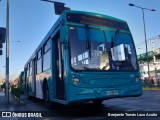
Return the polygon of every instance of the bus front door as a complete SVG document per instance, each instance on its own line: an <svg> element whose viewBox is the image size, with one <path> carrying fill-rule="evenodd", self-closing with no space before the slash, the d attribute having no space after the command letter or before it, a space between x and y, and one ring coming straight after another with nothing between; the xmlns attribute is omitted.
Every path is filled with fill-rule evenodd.
<svg viewBox="0 0 160 120"><path fill-rule="evenodd" d="M55 77L56 81L56 99L63 100L65 99L64 84L64 78L63 74L64 68L63 62L64 64L64 58L63 60L64 56L63 47L60 43L58 38L57 40L53 41L55 42L54 46L55 44L54 48L55 48L54 52L55 50L55 67L56 79Z"/></svg>

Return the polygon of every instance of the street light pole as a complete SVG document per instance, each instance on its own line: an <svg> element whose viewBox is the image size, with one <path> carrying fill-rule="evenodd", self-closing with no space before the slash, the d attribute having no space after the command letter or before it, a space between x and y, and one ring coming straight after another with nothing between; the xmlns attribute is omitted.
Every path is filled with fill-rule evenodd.
<svg viewBox="0 0 160 120"><path fill-rule="evenodd" d="M6 100L7 98L7 102L9 105L9 2L11 1L7 0L7 4L6 17L6 67L5 65L6 69L6 78L5 83L6 81L5 87L6 91L5 89ZM19 42L21 41L16 41Z"/></svg>
<svg viewBox="0 0 160 120"><path fill-rule="evenodd" d="M7 0L7 4L6 19L6 94L7 102L9 105L9 0Z"/></svg>
<svg viewBox="0 0 160 120"><path fill-rule="evenodd" d="M142 8L144 7L137 6L133 4L130 3L129 6L133 6L141 9L142 11L143 17L144 31L145 40L146 50L147 66L148 70L148 77L150 81L150 75L149 71L150 71L149 65L148 52L147 40L146 35L146 28L145 23L144 10L156 11L154 9Z"/></svg>
<svg viewBox="0 0 160 120"><path fill-rule="evenodd" d="M145 41L146 49L146 53L147 63L148 73L148 77L150 81L150 70L149 63L148 52L148 48L146 35L146 31L145 20L144 13L144 9L142 7L143 18L144 30Z"/></svg>

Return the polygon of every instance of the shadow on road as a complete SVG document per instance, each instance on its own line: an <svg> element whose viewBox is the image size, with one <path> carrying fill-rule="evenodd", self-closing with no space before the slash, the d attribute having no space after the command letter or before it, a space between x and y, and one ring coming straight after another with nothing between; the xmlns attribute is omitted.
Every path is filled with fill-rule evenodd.
<svg viewBox="0 0 160 120"><path fill-rule="evenodd" d="M45 113L46 116L63 117L61 116L66 117L89 117L102 116L107 114L107 111L112 111L110 107L105 107L107 106L102 103L103 104L93 104L92 102L84 103L80 103L67 105L63 105L55 103L53 103L53 105L51 109L47 109L45 106L43 101L38 99L32 98L25 104L29 104L28 105L32 102L32 104L36 103L38 107L39 106L43 107L41 109L42 114L43 113Z"/></svg>
<svg viewBox="0 0 160 120"><path fill-rule="evenodd" d="M105 105L101 104L96 105L90 102L91 103L77 104L65 106L63 105L55 105L57 106L50 110L57 116L61 116L72 117L92 117L101 115L105 115L107 111L107 109L103 106Z"/></svg>

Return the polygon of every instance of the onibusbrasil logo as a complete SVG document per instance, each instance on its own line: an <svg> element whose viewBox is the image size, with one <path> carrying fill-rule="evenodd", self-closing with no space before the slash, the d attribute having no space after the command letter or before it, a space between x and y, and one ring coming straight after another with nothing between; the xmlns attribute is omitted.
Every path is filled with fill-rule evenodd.
<svg viewBox="0 0 160 120"><path fill-rule="evenodd" d="M39 112L2 112L1 116L4 117L42 117L42 114Z"/></svg>

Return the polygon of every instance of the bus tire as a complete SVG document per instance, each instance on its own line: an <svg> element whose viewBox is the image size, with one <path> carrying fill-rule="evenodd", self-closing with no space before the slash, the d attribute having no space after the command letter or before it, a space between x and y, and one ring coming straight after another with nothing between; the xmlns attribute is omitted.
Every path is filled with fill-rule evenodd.
<svg viewBox="0 0 160 120"><path fill-rule="evenodd" d="M99 104L98 105L102 104L103 100L93 100L91 101L95 104Z"/></svg>
<svg viewBox="0 0 160 120"><path fill-rule="evenodd" d="M53 108L52 107L52 102L50 100L49 91L47 83L46 83L44 87L44 89L43 93L44 91L43 96L44 98L43 99L45 103L45 106L49 109Z"/></svg>

